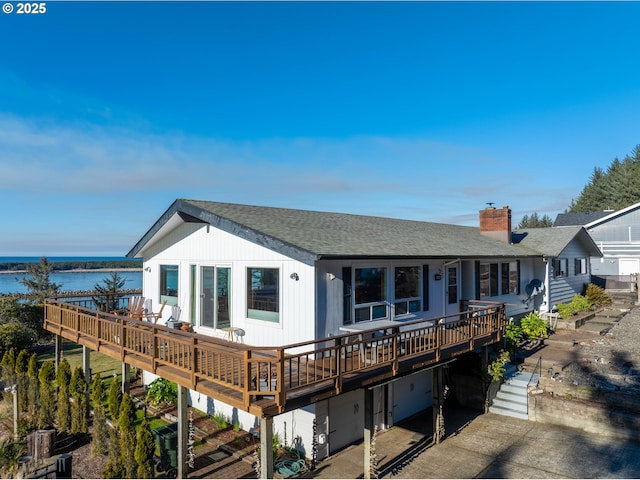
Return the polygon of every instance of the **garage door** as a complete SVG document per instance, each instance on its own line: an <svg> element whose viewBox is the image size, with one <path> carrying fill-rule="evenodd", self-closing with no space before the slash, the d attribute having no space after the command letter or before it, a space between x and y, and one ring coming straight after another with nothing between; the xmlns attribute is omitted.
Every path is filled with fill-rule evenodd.
<svg viewBox="0 0 640 480"><path fill-rule="evenodd" d="M640 259L619 259L619 275L628 275L640 272Z"/></svg>
<svg viewBox="0 0 640 480"><path fill-rule="evenodd" d="M424 372L419 373L408 376L392 383L393 395L393 420L394 424L415 414L433 405L432 382L432 369Z"/></svg>
<svg viewBox="0 0 640 480"><path fill-rule="evenodd" d="M331 454L344 447L360 440L363 438L364 424L364 394L363 390L352 391L329 399L329 447Z"/></svg>

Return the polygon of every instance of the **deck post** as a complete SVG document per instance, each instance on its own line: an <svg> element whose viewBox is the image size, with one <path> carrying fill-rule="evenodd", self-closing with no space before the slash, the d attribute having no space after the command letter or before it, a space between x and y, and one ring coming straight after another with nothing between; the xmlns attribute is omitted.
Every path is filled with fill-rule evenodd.
<svg viewBox="0 0 640 480"><path fill-rule="evenodd" d="M90 358L90 354L91 350L86 346L83 345L82 364L83 371L85 376L85 380L87 383L87 385L91 385L91 375Z"/></svg>
<svg viewBox="0 0 640 480"><path fill-rule="evenodd" d="M269 479L273 478L274 469L273 452L272 444L273 442L273 417L262 417L260 420L260 479Z"/></svg>
<svg viewBox="0 0 640 480"><path fill-rule="evenodd" d="M56 372L62 358L63 344L63 337L60 335L55 334L54 338L55 350L54 363L55 361Z"/></svg>
<svg viewBox="0 0 640 480"><path fill-rule="evenodd" d="M188 467L186 463L187 457L187 448L188 426L187 414L188 404L188 388L178 385L178 397L177 414L178 418L177 441L177 478L182 479L187 478Z"/></svg>
<svg viewBox="0 0 640 480"><path fill-rule="evenodd" d="M370 480L372 477L372 470L374 466L374 458L375 452L372 452L372 441L374 433L374 423L373 390L365 387L364 392L364 471L364 480Z"/></svg>
<svg viewBox="0 0 640 480"><path fill-rule="evenodd" d="M129 393L130 391L130 365L125 362L122 362L122 380L121 389L123 393Z"/></svg>
<svg viewBox="0 0 640 480"><path fill-rule="evenodd" d="M442 411L442 406L443 400L442 396L443 392L443 366L439 365L433 369L433 443L438 444L440 443L444 436L445 431L444 426L444 419Z"/></svg>

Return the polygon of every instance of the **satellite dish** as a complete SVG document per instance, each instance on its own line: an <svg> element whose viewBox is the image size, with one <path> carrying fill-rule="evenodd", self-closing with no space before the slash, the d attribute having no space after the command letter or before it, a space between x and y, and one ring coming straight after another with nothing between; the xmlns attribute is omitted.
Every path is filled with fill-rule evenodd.
<svg viewBox="0 0 640 480"><path fill-rule="evenodd" d="M533 279L530 283L525 286L525 291L529 297L533 295L535 295L541 291L542 283L541 281L537 279Z"/></svg>

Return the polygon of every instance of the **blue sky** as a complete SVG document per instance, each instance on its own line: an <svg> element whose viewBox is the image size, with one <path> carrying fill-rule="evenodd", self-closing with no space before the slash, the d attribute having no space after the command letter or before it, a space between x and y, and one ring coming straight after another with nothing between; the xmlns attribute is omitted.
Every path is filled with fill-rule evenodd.
<svg viewBox="0 0 640 480"><path fill-rule="evenodd" d="M512 207L514 223L533 211L555 217L577 197L596 166L606 168L614 158L630 154L637 144L640 106L640 38L637 34L640 2L479 2L452 2L257 2L47 2L44 15L0 14L0 202L4 206L0 232L0 255L124 255L177 197L385 216L477 226L478 211L489 202Z"/></svg>

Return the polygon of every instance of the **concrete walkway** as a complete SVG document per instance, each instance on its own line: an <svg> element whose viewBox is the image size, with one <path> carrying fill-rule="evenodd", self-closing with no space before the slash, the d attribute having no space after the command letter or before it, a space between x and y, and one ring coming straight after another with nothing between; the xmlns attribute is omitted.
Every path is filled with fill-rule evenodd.
<svg viewBox="0 0 640 480"><path fill-rule="evenodd" d="M631 478L640 478L640 444L611 438L596 436L577 430L532 422L493 414L479 414L466 410L457 409L444 415L448 427L447 437L440 445L430 445L430 437L424 438L420 429L411 425L431 423L430 412L380 434L376 438L379 478ZM320 463L315 471L307 474L304 478L363 478L363 445L352 446Z"/></svg>

